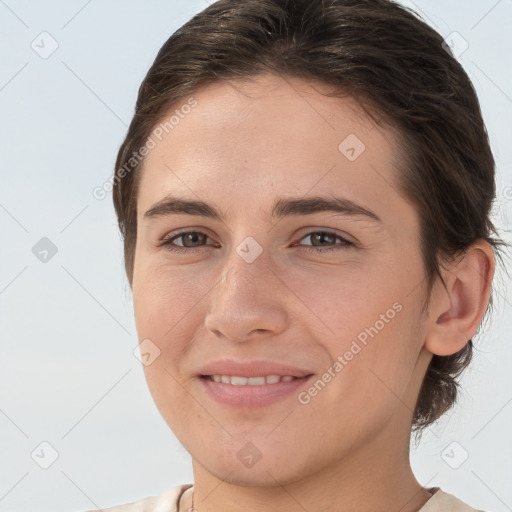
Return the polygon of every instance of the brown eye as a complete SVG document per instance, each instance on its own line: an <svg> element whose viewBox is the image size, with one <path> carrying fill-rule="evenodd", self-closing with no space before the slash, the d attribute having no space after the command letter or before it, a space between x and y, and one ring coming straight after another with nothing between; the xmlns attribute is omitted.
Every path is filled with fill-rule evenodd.
<svg viewBox="0 0 512 512"><path fill-rule="evenodd" d="M312 243L309 247L305 247L306 250L317 252L325 252L337 250L341 250L354 244L350 241L335 233L327 231L316 231L308 234L300 240L304 240L309 238ZM334 244L337 238L342 243L332 246L328 246Z"/></svg>
<svg viewBox="0 0 512 512"><path fill-rule="evenodd" d="M181 239L185 247L195 247L198 243L201 245L200 241L208 238L204 233L196 232L187 232L178 235L172 238L171 240Z"/></svg>
<svg viewBox="0 0 512 512"><path fill-rule="evenodd" d="M206 245L206 241L209 237L204 233L196 231L184 231L173 236L164 238L159 245L165 246L166 249L170 251L181 252L190 252L195 249L199 249ZM181 240L181 243L175 243L176 240Z"/></svg>

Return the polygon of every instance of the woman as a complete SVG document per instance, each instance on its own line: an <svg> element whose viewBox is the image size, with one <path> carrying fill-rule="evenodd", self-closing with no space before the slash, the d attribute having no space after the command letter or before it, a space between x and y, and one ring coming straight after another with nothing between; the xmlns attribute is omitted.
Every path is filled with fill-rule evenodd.
<svg viewBox="0 0 512 512"><path fill-rule="evenodd" d="M495 192L494 163L476 95L468 77L439 34L407 10L387 0L219 0L184 25L163 45L139 90L136 111L117 158L113 198L124 243L126 272L133 292L135 318L147 382L160 414L192 457L194 483L177 486L160 495L108 511L291 512L308 510L430 512L475 510L442 489L423 487L415 478L409 463L410 432L419 434L453 406L456 398L456 378L471 360L472 339L489 305L495 258L500 242L489 215Z"/></svg>

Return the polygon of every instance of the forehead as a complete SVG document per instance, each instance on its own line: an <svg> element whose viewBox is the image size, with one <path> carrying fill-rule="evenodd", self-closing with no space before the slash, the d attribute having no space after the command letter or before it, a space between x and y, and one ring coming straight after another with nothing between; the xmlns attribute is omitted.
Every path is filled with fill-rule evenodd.
<svg viewBox="0 0 512 512"><path fill-rule="evenodd" d="M388 196L398 196L396 173L398 157L395 132L391 127L383 128L370 119L355 99L349 96L327 96L334 88L325 84L289 77L283 78L270 75L259 75L249 80L219 81L199 89L173 106L153 132L156 145L145 158L139 190L139 220L149 205L170 192L178 192L190 198L195 195L213 202L221 195L233 199L238 195L255 200L273 202L273 194L303 195L312 189L319 194L339 189L349 199L361 199L370 203L381 202ZM173 116L175 122L165 124ZM183 107L193 104L193 108Z"/></svg>
<svg viewBox="0 0 512 512"><path fill-rule="evenodd" d="M215 146L224 151L229 148L249 150L249 146L258 151L260 143L267 148L278 147L284 150L292 146L296 152L300 141L309 140L315 147L331 145L341 137L357 132L361 141L376 142L389 146L393 145L394 128L387 126L383 135L382 129L372 133L376 125L359 103L352 97L335 90L332 86L319 82L307 81L294 77L279 77L269 74L262 74L241 80L220 80L200 88L188 98L181 98L164 116L162 122L154 128L161 131L159 138L172 134L191 138L192 132L197 136L193 152L210 151L214 149L210 142L215 141ZM188 106L192 97L196 106L191 110ZM173 117L173 127L164 126ZM147 160L152 160L151 154ZM314 150L310 147L303 149Z"/></svg>

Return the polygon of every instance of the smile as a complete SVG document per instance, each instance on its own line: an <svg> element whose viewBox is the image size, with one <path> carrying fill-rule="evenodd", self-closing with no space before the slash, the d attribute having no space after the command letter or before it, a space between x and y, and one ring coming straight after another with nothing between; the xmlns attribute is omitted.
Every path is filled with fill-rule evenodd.
<svg viewBox="0 0 512 512"><path fill-rule="evenodd" d="M255 376L219 375L221 374L207 375L202 374L198 380L202 389L209 398L224 406L249 409L265 407L284 400L296 400L297 393L302 389L313 376L312 374L303 377L277 374Z"/></svg>
<svg viewBox="0 0 512 512"><path fill-rule="evenodd" d="M241 376L217 375L210 375L209 378L213 381L219 383L220 382L237 386L242 386L247 385L251 386L269 384L276 384L280 382L289 382L297 378L293 376L287 376L273 375L249 377Z"/></svg>

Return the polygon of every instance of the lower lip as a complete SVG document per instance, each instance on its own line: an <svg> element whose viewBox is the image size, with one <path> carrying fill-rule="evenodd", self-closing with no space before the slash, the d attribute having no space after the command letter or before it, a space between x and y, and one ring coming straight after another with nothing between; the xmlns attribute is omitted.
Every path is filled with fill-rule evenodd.
<svg viewBox="0 0 512 512"><path fill-rule="evenodd" d="M297 378L288 382L281 382L273 384L255 385L233 385L220 382L216 382L207 377L199 377L199 381L207 393L214 399L222 404L237 407L254 408L266 406L276 402L297 392L313 375L301 378Z"/></svg>

